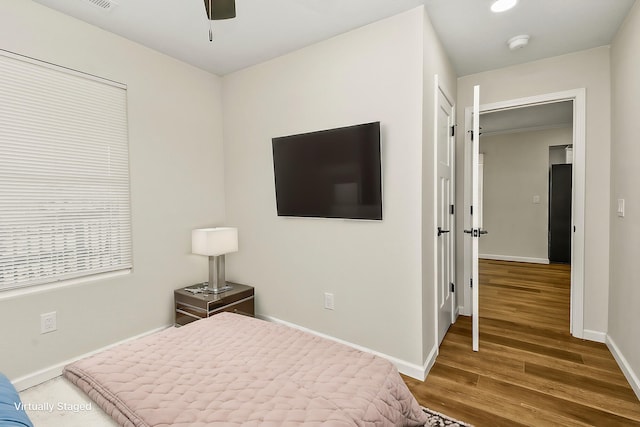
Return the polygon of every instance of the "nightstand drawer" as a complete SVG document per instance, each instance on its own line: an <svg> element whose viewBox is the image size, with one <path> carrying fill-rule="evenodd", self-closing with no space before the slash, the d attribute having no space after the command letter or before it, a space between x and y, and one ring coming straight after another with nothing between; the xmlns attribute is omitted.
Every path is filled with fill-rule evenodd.
<svg viewBox="0 0 640 427"><path fill-rule="evenodd" d="M194 321L201 319L205 317L195 315L182 309L176 309L175 316L175 325L179 326L185 325Z"/></svg>
<svg viewBox="0 0 640 427"><path fill-rule="evenodd" d="M219 313L220 312L231 312L245 315L253 317L255 315L254 310L254 296L238 301L223 307L212 313L210 315Z"/></svg>

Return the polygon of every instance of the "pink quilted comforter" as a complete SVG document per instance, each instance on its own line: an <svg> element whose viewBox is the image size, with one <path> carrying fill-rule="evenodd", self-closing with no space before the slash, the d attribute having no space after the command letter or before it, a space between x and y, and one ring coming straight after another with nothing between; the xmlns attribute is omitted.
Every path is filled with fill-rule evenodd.
<svg viewBox="0 0 640 427"><path fill-rule="evenodd" d="M65 367L63 375L83 390L122 426L297 426L302 424L317 426L422 426L426 421L425 415L392 364L386 360L292 328L230 313L223 313L179 328L173 328L109 349Z"/></svg>

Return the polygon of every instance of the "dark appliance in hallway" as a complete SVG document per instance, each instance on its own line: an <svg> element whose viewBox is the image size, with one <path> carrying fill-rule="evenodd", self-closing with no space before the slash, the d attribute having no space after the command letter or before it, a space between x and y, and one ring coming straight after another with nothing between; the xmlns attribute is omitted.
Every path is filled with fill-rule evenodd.
<svg viewBox="0 0 640 427"><path fill-rule="evenodd" d="M556 164L551 166L550 172L549 189L549 261L556 263L571 263L572 205L572 164Z"/></svg>

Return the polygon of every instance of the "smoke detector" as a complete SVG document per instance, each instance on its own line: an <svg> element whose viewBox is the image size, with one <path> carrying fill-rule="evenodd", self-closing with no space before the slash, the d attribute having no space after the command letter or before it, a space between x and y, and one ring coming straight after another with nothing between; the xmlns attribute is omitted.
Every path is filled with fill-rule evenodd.
<svg viewBox="0 0 640 427"><path fill-rule="evenodd" d="M83 0L87 3L106 11L108 11L112 9L117 6L117 2L113 0Z"/></svg>
<svg viewBox="0 0 640 427"><path fill-rule="evenodd" d="M515 50L520 49L524 47L528 44L530 37L529 35L518 35L509 39L507 42L508 45L511 50Z"/></svg>

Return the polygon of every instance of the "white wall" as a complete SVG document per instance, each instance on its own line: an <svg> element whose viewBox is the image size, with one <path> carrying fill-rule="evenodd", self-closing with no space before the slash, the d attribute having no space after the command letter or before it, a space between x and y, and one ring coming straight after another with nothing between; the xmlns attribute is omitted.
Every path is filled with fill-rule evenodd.
<svg viewBox="0 0 640 427"><path fill-rule="evenodd" d="M533 262L548 262L548 235L549 147L555 145L568 145L572 143L572 127L561 128L482 136L480 140L480 152L484 153L483 228L490 232L479 240L479 249L481 256L503 256L529 259ZM534 203L533 196L539 196L539 203Z"/></svg>
<svg viewBox="0 0 640 427"><path fill-rule="evenodd" d="M283 320L363 346L416 365L424 363L422 336L423 327L422 272L422 153L424 8L420 7L256 66L225 76L223 80L227 215L229 223L239 227L240 251L227 261L228 278L256 286L257 313ZM271 138L372 121L381 121L383 188L383 221L366 221L280 217L276 216ZM323 292L335 293L335 311L323 309ZM433 315L429 314L428 327L433 328Z"/></svg>
<svg viewBox="0 0 640 427"><path fill-rule="evenodd" d="M611 213L611 236L609 318L609 339L615 344L626 361L627 375L640 398L640 342L638 328L640 324L640 311L638 307L640 300L640 245L640 200L638 188L640 181L640 171L638 167L640 156L640 146L638 142L638 120L640 113L640 51L640 3L636 2L613 42L611 52L612 86L612 130L611 181L611 201L607 206ZM625 199L625 215L622 219L616 215L617 203L618 198Z"/></svg>
<svg viewBox="0 0 640 427"><path fill-rule="evenodd" d="M605 333L607 329L609 280L609 242L610 152L611 131L609 50L607 46L458 78L458 107L462 109L472 105L473 85L480 84L481 104L485 104L586 87L586 172L585 229L584 329L598 333ZM463 278L462 236L457 236L458 279ZM459 132L457 164L463 165L463 140ZM457 205L462 206L463 196L459 190ZM458 169L457 180L462 183L462 170ZM462 224L460 217L457 223L460 230ZM458 302L464 300L459 293Z"/></svg>
<svg viewBox="0 0 640 427"><path fill-rule="evenodd" d="M173 289L207 279L207 259L190 254L190 232L192 228L222 223L224 216L221 92L220 78L30 1L20 0L4 0L0 5L0 40L4 49L128 84L128 104L134 268L128 276L82 284L55 290L10 297L0 293L0 343L0 369L12 379L43 369L117 341L173 323ZM57 311L58 331L40 336L40 313Z"/></svg>
<svg viewBox="0 0 640 427"><path fill-rule="evenodd" d="M207 260L190 254L190 229L207 225L227 224L240 226L240 252L227 257L229 278L257 286L257 312L286 320L398 358L419 368L435 349L433 263L432 167L433 74L437 72L446 88L455 98L455 75L422 7L226 77L224 85L225 146L222 150L222 79L32 2L9 0L1 4L0 31L5 49L128 84L134 267L131 275L53 290L0 298L0 320L9 325L19 319L20 327L3 328L0 339L14 350L0 354L0 366L12 378L24 376L117 341L172 323L172 289L206 278ZM271 149L271 137L376 120L382 121L384 221L380 222L278 218L275 211ZM58 312L58 332L39 335L39 313ZM322 309L324 291L336 294L336 310ZM225 222L225 186L228 218Z"/></svg>

